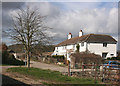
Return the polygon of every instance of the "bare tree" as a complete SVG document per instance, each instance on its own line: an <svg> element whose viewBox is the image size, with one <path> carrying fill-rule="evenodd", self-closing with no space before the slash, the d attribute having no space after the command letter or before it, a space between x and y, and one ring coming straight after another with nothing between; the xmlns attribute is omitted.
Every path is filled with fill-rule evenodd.
<svg viewBox="0 0 120 86"><path fill-rule="evenodd" d="M24 46L26 51L27 57L27 66L29 69L30 65L30 54L32 47L33 45L34 47L34 44L40 43L44 43L48 42L48 40L52 37L48 37L48 33L47 35L46 32L49 28L50 29L49 27L45 26L44 22L43 22L45 18L45 16L41 16L38 11L39 10L31 9L30 8L30 7L25 8L27 9L19 9L19 12L15 12L17 13L17 15L12 17L13 21L13 25L12 23L13 28L9 29L9 31L7 31L10 37L18 43L22 43Z"/></svg>

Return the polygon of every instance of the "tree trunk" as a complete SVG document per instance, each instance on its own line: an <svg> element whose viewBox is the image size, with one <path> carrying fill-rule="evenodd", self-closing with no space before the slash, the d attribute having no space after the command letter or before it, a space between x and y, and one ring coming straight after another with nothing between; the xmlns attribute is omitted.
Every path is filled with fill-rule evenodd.
<svg viewBox="0 0 120 86"><path fill-rule="evenodd" d="M30 58L29 51L27 51L27 67L30 68Z"/></svg>

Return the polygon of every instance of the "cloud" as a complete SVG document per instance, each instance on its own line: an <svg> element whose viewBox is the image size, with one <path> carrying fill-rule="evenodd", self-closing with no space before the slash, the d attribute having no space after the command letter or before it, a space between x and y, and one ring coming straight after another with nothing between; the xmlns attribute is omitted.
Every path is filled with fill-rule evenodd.
<svg viewBox="0 0 120 86"><path fill-rule="evenodd" d="M17 8L20 8L26 4L23 2L18 2L20 3L16 2L3 2L2 5L2 21L3 29L6 29L4 28L9 29L7 28L11 26L11 14L13 11L13 13L17 10L19 9Z"/></svg>
<svg viewBox="0 0 120 86"><path fill-rule="evenodd" d="M78 33L81 28L85 33L85 34L94 33L104 34L108 34L112 35L117 33L118 29L117 12L117 8L113 8L109 11L106 10L108 9L103 8L99 9L98 8L94 9L86 9L79 11L77 10L65 12L62 12L57 16L47 21L48 25L55 28L57 30L53 31L59 34L59 37L64 38L66 39L67 37L67 33L71 32L75 35L73 36L78 36Z"/></svg>
<svg viewBox="0 0 120 86"><path fill-rule="evenodd" d="M51 17L59 14L60 10L59 8L53 5L49 2L38 2L40 3L34 2L26 2L26 6L29 6L33 9L38 8L39 13L43 16L50 16Z"/></svg>
<svg viewBox="0 0 120 86"><path fill-rule="evenodd" d="M27 2L23 5L22 6L23 8L29 5L33 8L38 8L41 15L47 15L47 19L45 21L47 25L48 26L53 28L52 30L48 30L47 33L49 33L54 36L56 41L55 43L58 43L66 39L67 39L67 35L70 31L72 33L74 37L79 35L78 34L81 28L84 32L84 34L96 33L97 34L108 34L113 36L116 38L117 38L118 24L118 8L117 8L113 6L112 5L109 9L109 5L105 5L110 3L106 3L103 5L104 4L91 2L89 3L87 2L83 4L79 3L75 3L69 2L71 3L64 2L60 3L46 2ZM10 13L11 13L15 14L13 13L18 10L16 9L12 9L14 10L10 10L5 13L6 15ZM5 19L5 14L4 17ZM102 7L100 6L102 5ZM7 19L9 19L8 17Z"/></svg>

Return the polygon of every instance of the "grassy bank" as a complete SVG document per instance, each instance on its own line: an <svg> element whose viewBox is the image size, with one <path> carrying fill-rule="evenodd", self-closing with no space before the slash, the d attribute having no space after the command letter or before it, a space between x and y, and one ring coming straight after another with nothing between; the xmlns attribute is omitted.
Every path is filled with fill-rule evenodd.
<svg viewBox="0 0 120 86"><path fill-rule="evenodd" d="M92 79L85 79L81 78L71 77L64 75L62 75L62 73L56 71L46 70L36 68L32 68L28 69L25 67L18 67L16 68L10 68L9 67L8 72L15 72L25 75L29 76L35 79L39 80L39 79L47 81L51 84L52 82L60 84L62 83L62 84L66 83L67 84L94 84L94 80Z"/></svg>

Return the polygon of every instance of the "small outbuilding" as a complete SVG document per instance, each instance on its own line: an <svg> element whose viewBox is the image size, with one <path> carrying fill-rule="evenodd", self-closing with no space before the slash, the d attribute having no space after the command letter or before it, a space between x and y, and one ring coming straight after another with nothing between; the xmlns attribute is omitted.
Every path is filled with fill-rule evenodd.
<svg viewBox="0 0 120 86"><path fill-rule="evenodd" d="M102 57L99 55L97 55L93 53L80 52L76 53L72 53L70 56L71 60L71 68L76 68L76 65L78 69L79 67L80 69L81 65L86 64L100 64L102 61Z"/></svg>

